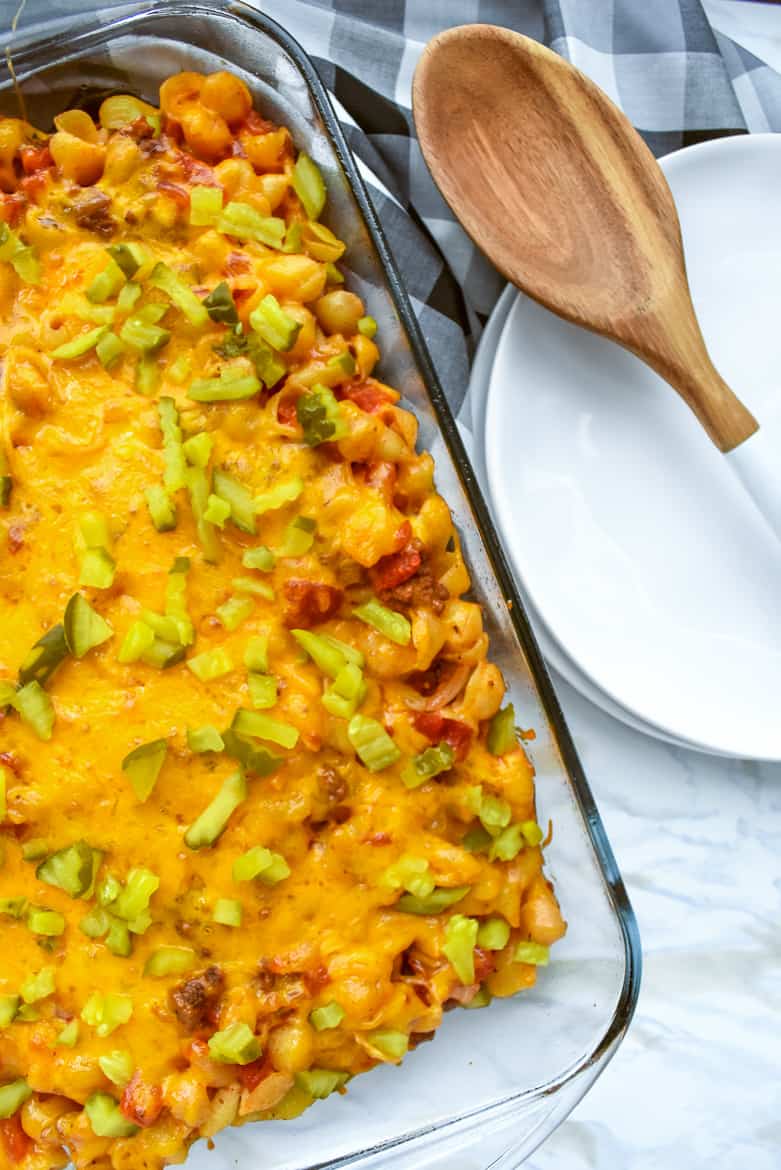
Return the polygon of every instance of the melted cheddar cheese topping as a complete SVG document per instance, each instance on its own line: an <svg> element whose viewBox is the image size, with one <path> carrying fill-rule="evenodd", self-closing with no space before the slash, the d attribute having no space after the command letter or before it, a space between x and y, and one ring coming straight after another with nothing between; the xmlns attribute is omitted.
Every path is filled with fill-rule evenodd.
<svg viewBox="0 0 781 1170"><path fill-rule="evenodd" d="M0 120L2 421L0 599L0 1163L37 1170L65 1166L150 1170L183 1160L192 1141L254 1118L290 1118L380 1061L396 1061L439 1026L446 1004L478 1005L529 987L564 925L543 868L532 775L485 636L448 508L434 488L431 456L416 452L417 421L372 373L379 356L373 322L337 267L345 246L319 219L326 191L315 163L296 152L288 132L257 115L243 82L224 74L180 74L164 82L159 109L122 94L104 101L97 122L78 109L60 114L50 137L15 119Z"/></svg>

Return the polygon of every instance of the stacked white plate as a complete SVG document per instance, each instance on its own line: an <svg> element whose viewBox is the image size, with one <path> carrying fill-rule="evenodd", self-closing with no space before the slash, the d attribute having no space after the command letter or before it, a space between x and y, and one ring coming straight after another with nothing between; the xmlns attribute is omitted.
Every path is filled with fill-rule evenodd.
<svg viewBox="0 0 781 1170"><path fill-rule="evenodd" d="M781 761L781 546L678 395L631 354L556 317L514 289L506 289L482 337L470 388L475 463L542 650L551 666L587 697L627 724L671 742L722 755ZM693 299L708 347L719 371L753 412L781 455L781 136L753 135L708 142L667 156L661 163L678 205Z"/></svg>

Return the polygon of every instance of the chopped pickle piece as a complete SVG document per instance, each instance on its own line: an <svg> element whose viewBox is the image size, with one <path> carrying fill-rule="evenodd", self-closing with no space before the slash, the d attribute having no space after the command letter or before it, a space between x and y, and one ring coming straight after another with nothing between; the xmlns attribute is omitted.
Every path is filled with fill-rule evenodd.
<svg viewBox="0 0 781 1170"><path fill-rule="evenodd" d="M224 748L224 742L217 729L209 724L196 729L188 729L187 734L188 746L192 752L201 753L208 751L221 752Z"/></svg>
<svg viewBox="0 0 781 1170"><path fill-rule="evenodd" d="M238 324L239 320L237 309L227 281L220 281L205 299L204 304L211 319L216 322L232 326Z"/></svg>
<svg viewBox="0 0 781 1170"><path fill-rule="evenodd" d="M106 248L107 252L122 271L127 280L131 280L141 266L146 262L147 256L145 251L140 245L133 243L122 243Z"/></svg>
<svg viewBox="0 0 781 1170"><path fill-rule="evenodd" d="M187 439L183 444L185 457L190 465L202 468L206 468L209 462L213 445L213 438L206 432L202 432Z"/></svg>
<svg viewBox="0 0 781 1170"><path fill-rule="evenodd" d="M133 1013L133 1007L131 998L125 995L114 993L101 994L93 991L84 1005L81 1012L81 1019L91 1027L95 1028L96 1034L103 1039L109 1036L121 1026L129 1021Z"/></svg>
<svg viewBox="0 0 781 1170"><path fill-rule="evenodd" d="M210 1038L208 1042L209 1053L212 1059L221 1063L245 1065L253 1062L261 1057L262 1051L260 1042L245 1022L233 1024L221 1031L215 1032Z"/></svg>
<svg viewBox="0 0 781 1170"><path fill-rule="evenodd" d="M325 1099L334 1092L342 1088L349 1078L349 1074L335 1070L315 1068L295 1073L295 1079L296 1085L314 1099Z"/></svg>
<svg viewBox="0 0 781 1170"><path fill-rule="evenodd" d="M4 1028L11 1024L16 1015L21 1002L21 997L18 995L0 995L0 1028Z"/></svg>
<svg viewBox="0 0 781 1170"><path fill-rule="evenodd" d="M254 536L256 529L255 512L251 493L236 479L218 468L214 470L213 481L213 492L229 505L232 522L242 531Z"/></svg>
<svg viewBox="0 0 781 1170"><path fill-rule="evenodd" d="M32 1095L33 1090L22 1077L13 1081L0 1085L0 1119L7 1119L13 1116Z"/></svg>
<svg viewBox="0 0 781 1170"><path fill-rule="evenodd" d="M19 671L19 684L23 686L32 681L37 681L43 688L69 654L69 651L63 624L58 624L44 634L34 645L23 661Z"/></svg>
<svg viewBox="0 0 781 1170"><path fill-rule="evenodd" d="M55 717L55 711L50 698L37 681L33 680L17 691L12 704L25 723L29 725L39 739L46 741L51 740Z"/></svg>
<svg viewBox="0 0 781 1170"><path fill-rule="evenodd" d="M406 913L420 915L435 915L439 913L462 900L472 888L467 885L448 889L444 888L436 888L430 894L420 895L409 893L403 894L393 908Z"/></svg>
<svg viewBox="0 0 781 1170"><path fill-rule="evenodd" d="M276 678L272 675L250 672L248 676L248 686L253 709L259 710L272 708L276 703L278 695Z"/></svg>
<svg viewBox="0 0 781 1170"><path fill-rule="evenodd" d="M146 489L145 493L150 516L155 529L159 532L165 532L175 530L177 522L177 513L175 504L163 486L156 484Z"/></svg>
<svg viewBox="0 0 781 1170"><path fill-rule="evenodd" d="M275 600L276 595L273 588L265 582L246 577L240 577L231 579L231 583L234 589L241 593L248 593L262 598L269 601Z"/></svg>
<svg viewBox="0 0 781 1170"><path fill-rule="evenodd" d="M54 349L51 353L52 358L63 360L72 360L83 356L95 347L100 339L106 334L107 330L105 326L99 326L94 329L80 335L68 342L62 344Z"/></svg>
<svg viewBox="0 0 781 1170"><path fill-rule="evenodd" d="M115 296L126 282L127 274L119 264L114 256L110 256L109 261L105 268L95 276L86 291L87 299L94 303L102 303Z"/></svg>
<svg viewBox="0 0 781 1170"><path fill-rule="evenodd" d="M247 785L242 771L238 770L230 775L224 782L213 800L187 830L184 836L185 844L191 849L195 850L213 845L224 831L233 812L247 797Z"/></svg>
<svg viewBox="0 0 781 1170"><path fill-rule="evenodd" d="M166 739L159 739L139 746L127 754L122 761L122 770L130 781L137 799L144 803L152 793L167 753L168 744Z"/></svg>
<svg viewBox="0 0 781 1170"><path fill-rule="evenodd" d="M41 969L35 974L29 976L22 984L20 990L21 998L25 1004L31 1004L45 999L54 994L56 988L55 977L55 969L49 966Z"/></svg>
<svg viewBox="0 0 781 1170"><path fill-rule="evenodd" d="M266 776L272 774L279 766L282 761L264 748L257 747L230 728L222 733L225 753L238 761L246 771L257 776Z"/></svg>
<svg viewBox="0 0 781 1170"><path fill-rule="evenodd" d="M48 844L45 838L32 838L22 844L22 856L25 861L36 861L46 856L49 851Z"/></svg>
<svg viewBox="0 0 781 1170"><path fill-rule="evenodd" d="M107 370L114 366L125 351L125 346L118 336L113 332L110 331L105 333L97 340L95 348L97 356L102 366Z"/></svg>
<svg viewBox="0 0 781 1170"><path fill-rule="evenodd" d="M75 658L80 659L92 649L100 645L113 636L113 629L103 617L95 611L82 594L76 593L70 599L66 607L63 624L66 642L69 650Z"/></svg>
<svg viewBox="0 0 781 1170"><path fill-rule="evenodd" d="M155 640L155 633L144 621L136 621L129 627L118 653L118 662L123 663L129 663L137 661L152 648Z"/></svg>
<svg viewBox="0 0 781 1170"><path fill-rule="evenodd" d="M215 563L219 560L220 546L214 526L206 520L205 513L208 505L209 489L209 477L205 469L192 466L186 469L185 481L190 495L191 505L196 524L198 537L203 550L204 558L208 563Z"/></svg>
<svg viewBox="0 0 781 1170"><path fill-rule="evenodd" d="M240 927L242 923L243 911L242 904L239 900L233 899L218 899L215 904L212 917L213 921L221 925L232 927Z"/></svg>
<svg viewBox="0 0 781 1170"><path fill-rule="evenodd" d="M537 966L547 966L549 962L549 946L531 941L521 941L516 946L513 955L514 961Z"/></svg>
<svg viewBox="0 0 781 1170"><path fill-rule="evenodd" d="M100 589L109 589L113 584L115 572L115 561L107 549L102 547L87 548L82 555L79 576L79 585Z"/></svg>
<svg viewBox="0 0 781 1170"><path fill-rule="evenodd" d="M356 714L352 717L348 726L348 737L361 762L372 772L382 770L390 766L400 758L401 753L382 725L375 719Z"/></svg>
<svg viewBox="0 0 781 1170"><path fill-rule="evenodd" d="M510 939L510 925L502 918L494 917L486 920L480 924L477 936L477 944L485 949L499 951L504 949Z"/></svg>
<svg viewBox="0 0 781 1170"><path fill-rule="evenodd" d="M237 201L231 201L225 207L217 222L218 230L242 240L254 240L274 248L280 248L285 232L285 220L275 217L262 215L249 204Z"/></svg>
<svg viewBox="0 0 781 1170"><path fill-rule="evenodd" d="M36 874L38 880L63 890L73 898L78 898L85 894L92 884L94 869L94 851L85 841L80 840L52 854L37 867Z"/></svg>
<svg viewBox="0 0 781 1170"><path fill-rule="evenodd" d="M192 226L216 226L221 214L223 205L223 192L221 187L205 186L194 186L190 191L190 208L189 221Z"/></svg>
<svg viewBox="0 0 781 1170"><path fill-rule="evenodd" d="M230 515L230 505L218 496L213 493L208 496L206 509L204 513L204 519L210 523L220 528L224 527L226 522Z"/></svg>
<svg viewBox="0 0 781 1170"><path fill-rule="evenodd" d="M286 527L282 546L276 549L276 556L281 557L291 557L296 558L304 555L313 547L316 522L310 517L299 516Z"/></svg>
<svg viewBox="0 0 781 1170"><path fill-rule="evenodd" d="M377 331L377 321L372 317L367 315L360 318L357 324L358 331L363 335L371 339L374 337Z"/></svg>
<svg viewBox="0 0 781 1170"><path fill-rule="evenodd" d="M261 383L255 375L249 374L242 376L235 376L224 369L219 377L196 380L192 382L188 390L188 397L194 401L203 403L240 401L254 397L261 388Z"/></svg>
<svg viewBox="0 0 781 1170"><path fill-rule="evenodd" d="M486 830L492 835L496 835L510 823L512 811L508 802L501 798L489 794L482 796L479 815L480 820Z"/></svg>
<svg viewBox="0 0 781 1170"><path fill-rule="evenodd" d="M303 432L304 441L310 446L315 446L325 442L345 437L347 430L339 404L330 388L320 384L315 384L311 391L301 395L296 402L296 410L297 418Z"/></svg>
<svg viewBox="0 0 781 1170"><path fill-rule="evenodd" d="M64 932L66 925L65 918L59 912L40 907L30 907L27 913L26 923L31 933L49 937L57 937Z"/></svg>
<svg viewBox="0 0 781 1170"><path fill-rule="evenodd" d="M84 1106L84 1111L95 1135L102 1138L127 1138L138 1132L138 1127L126 1119L115 1099L105 1092L94 1092L87 1100Z"/></svg>
<svg viewBox="0 0 781 1170"><path fill-rule="evenodd" d="M244 650L243 661L248 670L264 673L268 671L268 639L266 635L257 635L250 638Z"/></svg>
<svg viewBox="0 0 781 1170"><path fill-rule="evenodd" d="M283 482L254 498L253 503L253 509L256 515L260 515L270 511L276 510L299 498L304 488L303 480L298 476Z"/></svg>
<svg viewBox="0 0 781 1170"><path fill-rule="evenodd" d="M197 962L197 956L191 948L170 946L163 946L154 951L147 960L144 967L144 975L156 978L186 973L193 969Z"/></svg>
<svg viewBox="0 0 781 1170"><path fill-rule="evenodd" d="M265 546L258 546L254 548L245 550L242 556L242 563L244 567L258 570L264 572L270 572L276 563L276 558L273 552Z"/></svg>
<svg viewBox="0 0 781 1170"><path fill-rule="evenodd" d="M129 922L133 922L148 909L151 898L159 887L159 879L155 873L143 867L136 867L129 871L124 887L117 896L111 907L112 913Z"/></svg>
<svg viewBox="0 0 781 1170"><path fill-rule="evenodd" d="M250 598L232 597L216 609L216 615L226 630L232 631L238 628L252 613L254 609L254 603Z"/></svg>
<svg viewBox="0 0 781 1170"><path fill-rule="evenodd" d="M442 742L438 746L428 748L408 762L403 769L402 778L407 788L417 788L430 779L452 768L455 758L454 750L446 743Z"/></svg>
<svg viewBox="0 0 781 1170"><path fill-rule="evenodd" d="M489 847L489 860L509 861L514 859L524 846L525 842L521 825L514 824L508 826L493 838Z"/></svg>
<svg viewBox="0 0 781 1170"><path fill-rule="evenodd" d="M270 716L246 709L241 708L236 711L231 727L237 734L250 737L262 739L290 750L295 747L299 738L299 732L297 728L287 723L277 720Z"/></svg>
<svg viewBox="0 0 781 1170"><path fill-rule="evenodd" d="M515 726L515 716L513 704L509 704L494 715L490 724L486 743L489 751L494 755L500 756L517 747L517 734Z"/></svg>
<svg viewBox="0 0 781 1170"><path fill-rule="evenodd" d="M78 1040L79 1036L79 1026L78 1021L74 1018L65 1025L57 1035L55 1043L59 1046L74 1047Z"/></svg>
<svg viewBox="0 0 781 1170"><path fill-rule="evenodd" d="M273 294L267 294L250 314L250 324L263 340L274 349L285 352L292 348L302 328L301 323L284 311Z"/></svg>
<svg viewBox="0 0 781 1170"><path fill-rule="evenodd" d="M353 615L370 625L392 641L403 646L409 645L412 635L411 625L407 618L401 614L387 608L374 598L353 610Z"/></svg>
<svg viewBox="0 0 781 1170"><path fill-rule="evenodd" d="M339 1026L345 1016L345 1010L337 1003L331 1000L331 1002L313 1010L309 1016L309 1021L317 1032L331 1030Z"/></svg>
<svg viewBox="0 0 781 1170"><path fill-rule="evenodd" d="M222 647L217 647L211 650L206 651L187 660L186 666L203 682L211 681L227 674L233 669L232 661L226 649Z"/></svg>
<svg viewBox="0 0 781 1170"><path fill-rule="evenodd" d="M409 1049L409 1038L407 1034L401 1031L386 1029L377 1029L367 1034L366 1039L373 1049L379 1052L383 1058L393 1062L399 1062Z"/></svg>
<svg viewBox="0 0 781 1170"><path fill-rule="evenodd" d="M163 440L164 473L163 480L166 491L173 494L185 486L186 467L178 412L174 400L169 397L161 397L158 403L158 411Z"/></svg>
<svg viewBox="0 0 781 1170"><path fill-rule="evenodd" d="M113 1084L122 1087L130 1080L133 1072L133 1060L131 1054L124 1050L115 1050L99 1057L98 1062L103 1073Z"/></svg>
<svg viewBox="0 0 781 1170"><path fill-rule="evenodd" d="M449 919L445 931L445 942L441 948L453 967L460 982L466 986L473 984L475 979L474 948L477 940L478 924L477 920L457 914Z"/></svg>
<svg viewBox="0 0 781 1170"><path fill-rule="evenodd" d="M169 342L171 335L170 331L156 324L145 321L142 317L138 316L127 318L120 330L119 336L122 341L145 354L155 353Z"/></svg>
<svg viewBox="0 0 781 1170"><path fill-rule="evenodd" d="M281 855L261 846L255 846L235 860L232 869L232 876L235 881L250 881L259 877L266 884L273 885L289 876L291 871L285 860Z"/></svg>
<svg viewBox="0 0 781 1170"><path fill-rule="evenodd" d="M158 262L153 269L149 277L149 284L165 293L182 313L190 324L196 327L203 327L208 323L209 313L200 299L192 290L169 266L162 262Z"/></svg>
<svg viewBox="0 0 781 1170"><path fill-rule="evenodd" d="M309 156L300 152L293 169L292 185L302 204L307 215L310 220L317 220L322 212L326 201L326 188L320 170Z"/></svg>

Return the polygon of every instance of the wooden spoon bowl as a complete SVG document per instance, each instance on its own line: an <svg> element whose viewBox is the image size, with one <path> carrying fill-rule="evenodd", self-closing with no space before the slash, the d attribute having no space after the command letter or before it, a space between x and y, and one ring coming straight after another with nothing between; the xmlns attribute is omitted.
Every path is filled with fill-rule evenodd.
<svg viewBox="0 0 781 1170"><path fill-rule="evenodd" d="M686 273L680 227L672 195L656 160L626 117L593 82L546 47L510 30L487 25L468 25L441 33L426 46L413 83L413 109L420 145L435 182L472 239L510 281L558 315L624 345L658 372L688 403L715 444L726 453L757 431L757 421L715 370L707 352L692 305Z"/></svg>

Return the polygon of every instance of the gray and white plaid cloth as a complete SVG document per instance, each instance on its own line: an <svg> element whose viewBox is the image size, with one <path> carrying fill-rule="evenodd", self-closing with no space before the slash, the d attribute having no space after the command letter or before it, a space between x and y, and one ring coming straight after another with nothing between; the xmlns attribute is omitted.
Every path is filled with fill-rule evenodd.
<svg viewBox="0 0 781 1170"><path fill-rule="evenodd" d="M473 246L448 209L428 175L415 135L411 112L411 84L415 66L426 42L441 29L471 22L499 23L545 42L588 74L625 111L657 156L712 136L781 129L781 76L741 46L712 30L701 0L249 0L281 24L310 52L332 96L349 142L358 159L405 281L442 383L455 415L461 412L468 383L470 359L483 324L503 287L503 280ZM76 12L96 10L90 0L25 0L19 22L20 34L39 23L71 19ZM7 33L19 0L0 0Z"/></svg>

